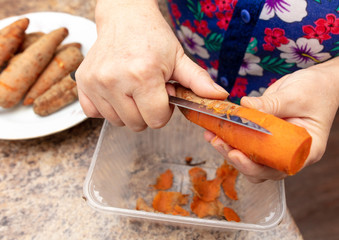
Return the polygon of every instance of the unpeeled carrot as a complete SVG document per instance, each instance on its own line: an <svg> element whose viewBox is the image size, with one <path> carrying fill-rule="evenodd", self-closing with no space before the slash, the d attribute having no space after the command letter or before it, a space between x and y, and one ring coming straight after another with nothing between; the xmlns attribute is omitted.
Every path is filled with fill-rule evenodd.
<svg viewBox="0 0 339 240"><path fill-rule="evenodd" d="M69 46L60 51L54 56L52 60L44 70L32 86L26 95L23 102L24 105L29 105L33 104L34 100L37 98L50 88L51 86L59 81L68 74L73 71L79 66L83 59L83 56L79 48L73 46Z"/></svg>
<svg viewBox="0 0 339 240"><path fill-rule="evenodd" d="M68 34L68 30L65 28L59 28L43 36L28 48L14 61L9 64L3 71L0 76L0 106L6 108L12 107L19 103L23 96L36 80L41 72L42 72L52 58L57 47L64 39Z"/></svg>
<svg viewBox="0 0 339 240"><path fill-rule="evenodd" d="M42 32L32 32L30 33L25 34L23 43L21 44L20 49L19 51L22 52L35 42L40 38L46 34Z"/></svg>
<svg viewBox="0 0 339 240"><path fill-rule="evenodd" d="M75 101L78 99L76 84L71 78L69 74L60 81L55 84L49 89L35 100L33 105L33 109L35 113L41 116L46 116L57 111Z"/></svg>
<svg viewBox="0 0 339 240"><path fill-rule="evenodd" d="M257 163L285 172L290 175L297 173L303 166L309 154L312 141L312 137L309 134L306 129L295 125L277 117L256 110L243 107L226 101L206 99L198 97L191 91L180 86L176 86L176 95L181 98L206 105L217 112L229 115L236 115L240 117L251 121L270 131L271 135L260 132L217 118L191 110L180 108L181 111L187 119L200 126L214 133L231 146L241 151L245 154L252 160Z"/></svg>
<svg viewBox="0 0 339 240"><path fill-rule="evenodd" d="M0 32L0 66L1 66L13 56L19 48L23 42L25 37L25 32L29 24L29 19L27 18L22 18L1 29Z"/></svg>

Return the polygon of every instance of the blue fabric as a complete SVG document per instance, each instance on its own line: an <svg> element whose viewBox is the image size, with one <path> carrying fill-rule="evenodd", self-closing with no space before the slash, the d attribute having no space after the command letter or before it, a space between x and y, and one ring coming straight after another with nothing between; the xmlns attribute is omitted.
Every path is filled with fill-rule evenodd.
<svg viewBox="0 0 339 240"><path fill-rule="evenodd" d="M180 41L198 64L206 70L215 81L230 92L229 100L238 103L243 95L259 96L272 84L283 76L328 60L335 57L339 56L339 5L338 0L220 0L167 0L174 28Z"/></svg>
<svg viewBox="0 0 339 240"><path fill-rule="evenodd" d="M227 91L231 91L236 79L240 67L243 61L244 56L248 45L252 36L254 28L255 28L261 11L265 1L263 0L244 0L238 2L234 10L232 19L229 25L227 30L224 35L224 39L221 50L220 49L219 65L217 83L225 87ZM246 18L247 12L249 15L249 19ZM245 17L245 21L242 19ZM245 22L249 20L249 23Z"/></svg>

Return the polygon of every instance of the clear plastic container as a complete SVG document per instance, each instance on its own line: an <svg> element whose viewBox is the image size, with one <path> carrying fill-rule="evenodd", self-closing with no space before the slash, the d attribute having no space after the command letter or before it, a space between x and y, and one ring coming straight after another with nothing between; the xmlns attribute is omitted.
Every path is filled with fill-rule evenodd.
<svg viewBox="0 0 339 240"><path fill-rule="evenodd" d="M189 217L177 216L167 214L139 211L135 209L137 197L142 197L151 206L152 200L156 192L149 187L156 182L156 177L170 167L174 175L174 183L170 191L177 191L192 196L191 185L189 180L188 171L191 167L186 164L185 157L192 157L194 162L207 161L201 167L207 171L209 179L215 178L215 169L223 163L223 157L206 142L203 137L204 129L188 121L176 110L168 124L163 128L155 130L151 129L136 133L124 127L114 127L106 121L103 126L95 152L84 185L84 194L89 205L99 211L141 219L152 220L166 224L206 227L219 229L256 230L266 230L278 225L286 211L284 181L268 181L258 184L253 184L248 181L240 173L236 185L239 200L231 200L224 196L222 190L220 199L224 205L233 208L241 218L241 222L230 222L223 219L211 218L198 218L192 213ZM189 211L190 203L183 207Z"/></svg>

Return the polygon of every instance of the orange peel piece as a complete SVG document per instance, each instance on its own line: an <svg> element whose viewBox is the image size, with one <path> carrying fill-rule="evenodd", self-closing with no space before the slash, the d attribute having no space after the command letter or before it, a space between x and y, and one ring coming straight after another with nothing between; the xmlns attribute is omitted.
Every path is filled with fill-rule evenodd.
<svg viewBox="0 0 339 240"><path fill-rule="evenodd" d="M153 187L157 190L167 190L171 188L173 183L173 174L171 170L169 169L166 170L166 171L161 174L160 175L157 179L155 186L154 184Z"/></svg>

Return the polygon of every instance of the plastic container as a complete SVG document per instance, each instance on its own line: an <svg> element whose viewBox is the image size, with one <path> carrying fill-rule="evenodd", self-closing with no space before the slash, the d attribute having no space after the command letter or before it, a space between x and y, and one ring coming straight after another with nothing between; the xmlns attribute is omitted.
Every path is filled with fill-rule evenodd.
<svg viewBox="0 0 339 240"><path fill-rule="evenodd" d="M225 197L222 190L220 199L224 205L233 208L241 218L241 222L229 222L223 219L209 218L198 218L192 213L190 217L177 216L159 213L154 213L135 210L137 197L142 197L151 205L153 197L157 192L150 189L150 185L154 184L158 175L169 168L174 172L174 183L170 191L178 191L189 195L192 200L192 193L188 173L191 166L186 165L185 157L192 157L194 162L207 161L201 167L207 171L209 179L214 178L216 168L223 163L223 157L203 139L204 129L188 121L176 110L169 123L163 128L155 130L151 129L136 133L126 128L114 127L106 121L103 126L95 152L84 185L84 194L89 205L95 209L103 212L127 216L134 218L153 220L167 224L206 227L219 229L256 230L267 230L279 224L285 212L286 207L284 185L284 181L269 181L259 184L253 184L248 181L240 173L236 186L239 200L235 201ZM190 203L183 207L189 211Z"/></svg>

